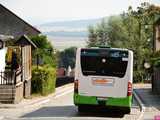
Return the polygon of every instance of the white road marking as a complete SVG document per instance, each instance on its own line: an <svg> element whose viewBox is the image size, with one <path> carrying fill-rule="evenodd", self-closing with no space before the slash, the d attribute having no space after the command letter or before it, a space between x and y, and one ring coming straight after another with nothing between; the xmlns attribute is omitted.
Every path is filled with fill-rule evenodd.
<svg viewBox="0 0 160 120"><path fill-rule="evenodd" d="M144 116L144 111L142 112L141 113L137 120L142 120L143 114Z"/></svg>
<svg viewBox="0 0 160 120"><path fill-rule="evenodd" d="M70 88L65 88L59 91L56 92L58 93L56 93L54 98L58 98L73 91L73 87L68 87ZM49 97L48 99L47 99L36 104L37 105L45 104L46 103L50 101Z"/></svg>
<svg viewBox="0 0 160 120"><path fill-rule="evenodd" d="M69 90L60 94L56 95L54 98L58 98L62 96L71 92L73 92L73 89Z"/></svg>
<svg viewBox="0 0 160 120"><path fill-rule="evenodd" d="M21 118L19 119L22 120L110 120L110 118L100 117L30 117L28 118ZM16 118L15 118L10 119L13 120L20 120Z"/></svg>
<svg viewBox="0 0 160 120"><path fill-rule="evenodd" d="M38 103L36 104L40 105L46 103L50 101L50 99L47 99Z"/></svg>
<svg viewBox="0 0 160 120"><path fill-rule="evenodd" d="M62 93L71 89L73 89L73 86L69 87L59 90L56 90L56 91L55 95L56 94Z"/></svg>
<svg viewBox="0 0 160 120"><path fill-rule="evenodd" d="M72 87L68 87L63 89L63 88L59 90L58 89L55 93L55 97L52 98L57 98L62 96L73 91L73 85ZM36 105L36 106L44 104L48 102L52 99L50 96L49 98L36 103L37 104L31 104L27 106L24 107L26 107ZM1 116L0 119L1 120Z"/></svg>
<svg viewBox="0 0 160 120"><path fill-rule="evenodd" d="M133 92L135 97L137 100L141 108L141 113L138 118L137 120L142 120L143 114L144 116L145 108L145 107L141 100L135 92Z"/></svg>

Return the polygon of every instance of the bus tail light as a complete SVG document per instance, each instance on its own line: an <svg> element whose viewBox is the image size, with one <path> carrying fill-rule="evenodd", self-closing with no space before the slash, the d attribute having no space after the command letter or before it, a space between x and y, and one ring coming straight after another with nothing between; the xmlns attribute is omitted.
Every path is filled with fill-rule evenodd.
<svg viewBox="0 0 160 120"><path fill-rule="evenodd" d="M78 93L78 80L75 80L74 83L74 93Z"/></svg>
<svg viewBox="0 0 160 120"><path fill-rule="evenodd" d="M132 94L132 83L130 82L128 82L128 87L127 96L131 96Z"/></svg>

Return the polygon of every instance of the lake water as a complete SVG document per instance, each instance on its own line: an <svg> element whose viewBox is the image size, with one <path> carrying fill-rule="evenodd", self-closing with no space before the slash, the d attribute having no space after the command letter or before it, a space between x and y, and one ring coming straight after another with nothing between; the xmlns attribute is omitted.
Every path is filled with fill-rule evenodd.
<svg viewBox="0 0 160 120"><path fill-rule="evenodd" d="M66 48L73 47L71 46L81 47L85 47L86 45L87 39L89 38L81 37L59 37L47 36L48 38L51 42L53 46L57 49L61 51L65 49Z"/></svg>

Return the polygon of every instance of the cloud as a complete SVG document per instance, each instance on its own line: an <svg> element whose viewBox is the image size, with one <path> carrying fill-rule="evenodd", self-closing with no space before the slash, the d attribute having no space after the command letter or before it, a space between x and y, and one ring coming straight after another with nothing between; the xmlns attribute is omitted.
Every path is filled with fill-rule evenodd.
<svg viewBox="0 0 160 120"><path fill-rule="evenodd" d="M1 3L3 4L18 15L19 16L26 20L31 22L35 24L46 23L44 22L63 20L91 18L94 18L112 15L113 14L118 14L122 12L123 11L127 10L128 6L131 5L136 8L141 2L147 1L152 2L151 0L120 0L122 1L114 0L0 0ZM155 1L157 0L153 0Z"/></svg>

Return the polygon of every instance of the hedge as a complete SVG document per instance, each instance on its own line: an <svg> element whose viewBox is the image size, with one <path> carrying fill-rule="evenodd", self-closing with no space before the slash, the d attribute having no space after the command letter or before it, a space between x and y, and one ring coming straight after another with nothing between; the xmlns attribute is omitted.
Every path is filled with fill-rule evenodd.
<svg viewBox="0 0 160 120"><path fill-rule="evenodd" d="M32 80L31 82L32 94L34 93L43 95L47 95L54 92L55 91L56 75L56 68L46 66L40 67L38 67L38 68L34 66L33 68L32 66Z"/></svg>

